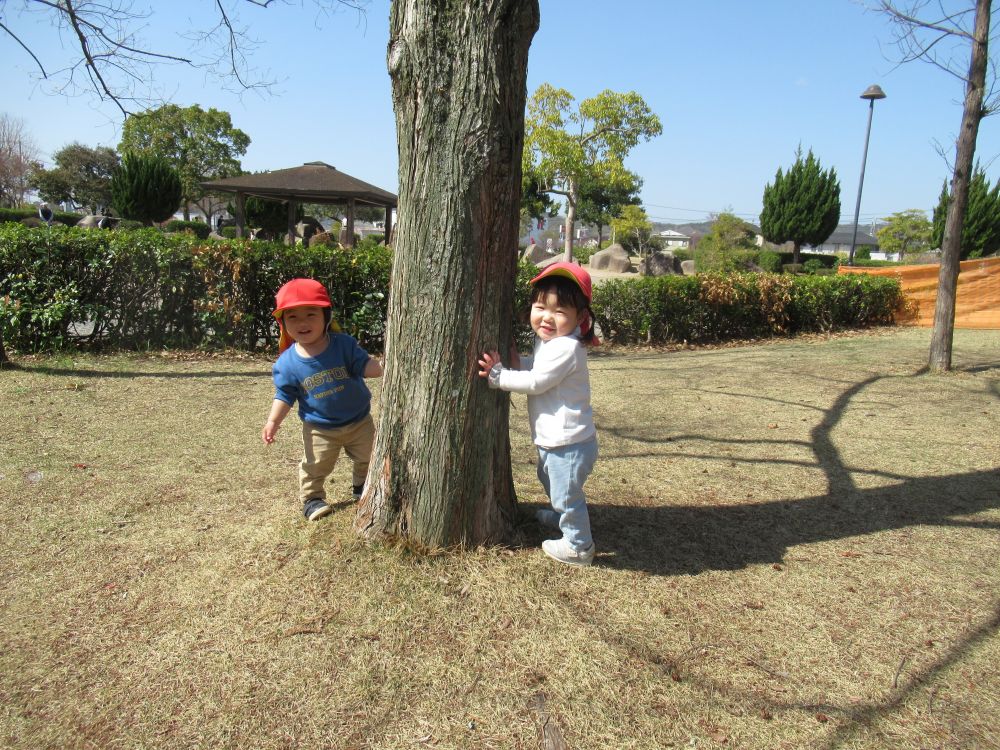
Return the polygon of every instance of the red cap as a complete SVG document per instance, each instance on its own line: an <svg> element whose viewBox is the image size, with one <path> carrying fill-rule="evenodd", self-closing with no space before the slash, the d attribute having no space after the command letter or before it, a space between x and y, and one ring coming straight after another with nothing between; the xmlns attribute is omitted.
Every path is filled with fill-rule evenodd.
<svg viewBox="0 0 1000 750"><path fill-rule="evenodd" d="M291 336L286 331L282 322L282 312L288 309L301 306L311 306L333 308L325 287L319 282L311 279L297 278L289 281L279 289L276 295L276 307L272 314L278 320L280 333L278 345L279 353L283 352L291 346L294 342ZM339 326L331 317L330 330L340 332Z"/></svg>
<svg viewBox="0 0 1000 750"><path fill-rule="evenodd" d="M332 307L331 301L325 288L321 283L311 279L297 278L289 281L280 288L276 295L276 307L273 312L273 316L280 319L282 311L293 307L304 306Z"/></svg>
<svg viewBox="0 0 1000 750"><path fill-rule="evenodd" d="M539 274L530 281L532 285L546 277L553 276L561 276L571 279L578 285L588 301L592 302L592 282L589 273L579 265L575 263L565 262L557 262L548 266Z"/></svg>

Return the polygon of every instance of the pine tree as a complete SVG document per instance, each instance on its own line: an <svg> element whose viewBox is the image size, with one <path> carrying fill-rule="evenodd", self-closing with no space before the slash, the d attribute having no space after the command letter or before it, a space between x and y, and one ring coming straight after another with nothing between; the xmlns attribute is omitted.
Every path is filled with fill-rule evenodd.
<svg viewBox="0 0 1000 750"><path fill-rule="evenodd" d="M977 165L969 185L968 205L962 226L960 260L983 257L1000 250L1000 179L991 190L984 171ZM945 221L951 198L946 180L943 185L938 204L934 211L932 243L936 247L941 247L943 241Z"/></svg>
<svg viewBox="0 0 1000 750"><path fill-rule="evenodd" d="M150 225L169 219L181 204L181 182L177 171L160 157L130 153L125 155L120 166L114 172L112 178L112 205L122 218L134 220Z"/></svg>
<svg viewBox="0 0 1000 750"><path fill-rule="evenodd" d="M760 217L762 235L769 241L779 244L789 241L793 242L793 262L798 265L800 249L803 244L817 245L823 243L832 233L838 224L841 208L839 182L834 168L824 172L810 150L804 162L799 148L796 153L796 163L784 174L779 166L773 185L769 184L765 186L763 197L763 209Z"/></svg>

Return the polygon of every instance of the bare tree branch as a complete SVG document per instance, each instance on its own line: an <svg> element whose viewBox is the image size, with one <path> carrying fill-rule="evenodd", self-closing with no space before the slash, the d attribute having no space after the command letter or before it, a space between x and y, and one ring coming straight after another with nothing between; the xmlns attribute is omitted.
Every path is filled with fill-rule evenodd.
<svg viewBox="0 0 1000 750"><path fill-rule="evenodd" d="M45 65L24 34L19 34L8 16L0 28L31 57L51 91L65 95L90 94L103 101L111 101L125 117L137 109L145 109L163 101L154 88L156 66L163 64L178 64L205 70L225 81L233 81L239 90L269 88L274 82L262 80L250 65L250 54L260 43L250 37L238 19L238 7L247 5L268 10L276 0L214 0L216 23L203 33L181 35L201 50L217 48L218 52L198 60L162 48L160 42L150 43L139 36L153 12L138 9L134 0L22 0L22 13L45 16L57 29L68 31L74 43L68 47L70 58L60 69ZM355 10L362 19L370 0L312 0L320 12L331 15L342 9ZM0 0L1 7L10 0Z"/></svg>

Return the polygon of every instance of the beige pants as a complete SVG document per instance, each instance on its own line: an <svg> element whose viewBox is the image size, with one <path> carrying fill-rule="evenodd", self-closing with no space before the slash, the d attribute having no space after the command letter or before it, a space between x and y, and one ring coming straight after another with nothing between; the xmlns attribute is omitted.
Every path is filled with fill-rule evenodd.
<svg viewBox="0 0 1000 750"><path fill-rule="evenodd" d="M325 429L303 422L303 433L304 455L299 467L300 498L303 502L312 498L327 498L324 486L326 479L332 472L343 448L353 463L352 481L355 486L364 485L374 441L375 428L370 414L361 420L341 428Z"/></svg>

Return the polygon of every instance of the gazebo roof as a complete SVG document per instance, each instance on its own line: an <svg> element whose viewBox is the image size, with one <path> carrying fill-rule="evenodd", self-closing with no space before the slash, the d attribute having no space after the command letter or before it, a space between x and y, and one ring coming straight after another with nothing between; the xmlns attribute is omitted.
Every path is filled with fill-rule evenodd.
<svg viewBox="0 0 1000 750"><path fill-rule="evenodd" d="M294 200L311 203L341 203L351 199L361 203L384 207L396 207L398 200L396 195L339 171L335 167L320 161L313 161L298 167L283 169L257 174L252 174L200 183L205 190L236 193L277 200Z"/></svg>

